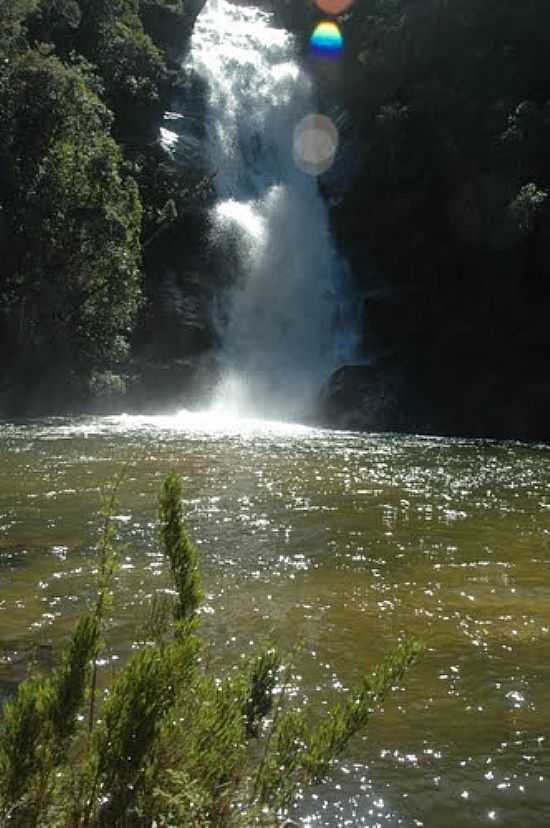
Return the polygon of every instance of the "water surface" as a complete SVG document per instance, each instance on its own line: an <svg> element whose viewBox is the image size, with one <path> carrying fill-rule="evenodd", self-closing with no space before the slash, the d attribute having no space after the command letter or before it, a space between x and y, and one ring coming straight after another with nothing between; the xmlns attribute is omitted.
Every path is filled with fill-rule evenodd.
<svg viewBox="0 0 550 828"><path fill-rule="evenodd" d="M175 418L134 417L59 419L0 425L0 687L7 694L25 674L30 651L45 666L54 661L57 646L93 593L95 559L93 549L101 490L126 466L115 518L124 549L117 579L113 626L103 668L110 671L132 646L147 597L166 584L166 570L157 544L157 495L163 475L174 467L184 479L186 520L199 549L206 590L202 625L216 652L235 659L269 637L294 656L296 686L321 709L326 699L350 686L406 633L426 641L426 652L369 727L368 735L354 742L330 783L304 798L299 811L312 826L414 826L540 828L550 825L550 489L550 448L542 446L324 431L289 425L237 421L184 413Z"/></svg>

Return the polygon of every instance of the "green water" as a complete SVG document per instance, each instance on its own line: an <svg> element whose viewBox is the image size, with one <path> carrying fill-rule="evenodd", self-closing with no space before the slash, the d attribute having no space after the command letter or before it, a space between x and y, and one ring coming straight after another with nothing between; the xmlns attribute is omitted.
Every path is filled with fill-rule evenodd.
<svg viewBox="0 0 550 828"><path fill-rule="evenodd" d="M327 697L352 684L406 632L426 641L426 652L371 726L365 739L357 739L336 770L333 781L304 798L297 810L309 826L386 826L548 828L550 820L550 447L428 438L372 436L254 423L221 422L208 417L183 415L178 418L106 418L40 421L0 425L0 684L7 695L24 674L31 650L45 664L92 592L94 576L93 543L100 489L128 462L115 518L126 546L117 578L114 625L102 669L111 670L130 648L146 597L166 583L166 572L156 544L156 497L164 472L174 467L184 478L188 526L199 547L207 595L203 611L203 629L221 659L235 658L269 636L293 656L297 697L312 699L320 709Z"/></svg>

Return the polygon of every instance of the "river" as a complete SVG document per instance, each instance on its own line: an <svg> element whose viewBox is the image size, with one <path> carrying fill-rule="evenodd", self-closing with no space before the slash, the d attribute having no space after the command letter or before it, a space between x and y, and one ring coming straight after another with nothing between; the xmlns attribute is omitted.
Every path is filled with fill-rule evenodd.
<svg viewBox="0 0 550 828"><path fill-rule="evenodd" d="M184 479L187 525L198 546L207 595L202 610L202 633L222 660L237 659L260 641L275 640L292 657L297 697L319 705L351 685L407 632L424 640L426 651L376 717L364 737L355 740L329 783L303 798L296 812L311 826L414 826L540 828L550 825L550 447L506 443L350 433L184 412L175 417L116 417L43 420L0 424L0 685L8 696L24 674L32 647L45 665L93 593L95 557L93 549L100 493L126 465L115 517L123 550L116 583L113 619L103 670L112 670L131 648L147 596L166 583L166 570L157 545L157 494L164 474L174 467Z"/></svg>

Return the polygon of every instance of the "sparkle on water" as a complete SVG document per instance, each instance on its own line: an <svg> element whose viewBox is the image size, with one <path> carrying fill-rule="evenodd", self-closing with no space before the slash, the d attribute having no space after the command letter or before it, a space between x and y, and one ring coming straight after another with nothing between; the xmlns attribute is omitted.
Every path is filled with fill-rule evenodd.
<svg viewBox="0 0 550 828"><path fill-rule="evenodd" d="M129 461L115 520L124 551L116 582L115 617L103 663L107 671L130 650L147 595L166 584L167 572L156 542L157 495L163 475L173 467L184 477L187 522L199 549L206 590L202 626L220 659L237 657L262 640L273 639L294 655L296 698L309 697L321 712L328 696L354 684L406 631L426 640L426 652L370 726L366 740L357 739L335 770L333 781L300 800L295 813L312 826L440 826L466 828L499 824L508 828L547 828L550 809L550 547L550 448L486 442L331 432L283 423L235 419L215 412L172 416L63 419L0 425L0 687L8 694L24 675L33 643L43 664L52 664L49 644L58 645L92 594L95 565L93 547L100 490Z"/></svg>

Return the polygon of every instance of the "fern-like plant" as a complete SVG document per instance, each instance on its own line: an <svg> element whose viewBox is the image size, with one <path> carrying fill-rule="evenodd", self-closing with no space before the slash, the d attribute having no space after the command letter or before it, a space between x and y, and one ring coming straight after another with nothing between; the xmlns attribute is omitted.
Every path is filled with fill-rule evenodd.
<svg viewBox="0 0 550 828"><path fill-rule="evenodd" d="M97 659L104 638L108 636L107 611L118 557L111 518L118 482L106 503L100 539L97 595L93 609L79 620L62 656L60 667L49 676L31 678L20 685L15 700L4 707L0 729L0 824L23 828L149 828L154 824L163 828L227 828L255 824L278 824L278 815L290 806L301 786L323 780L352 737L365 727L375 707L401 679L421 649L415 641L403 642L354 692L335 702L321 719L289 705L279 652L268 647L249 662L217 677L202 659L197 612L202 596L196 551L183 525L181 482L174 472L164 480L160 500L160 539L172 581L172 596L153 596L141 646L117 674L101 698L98 692Z"/></svg>

